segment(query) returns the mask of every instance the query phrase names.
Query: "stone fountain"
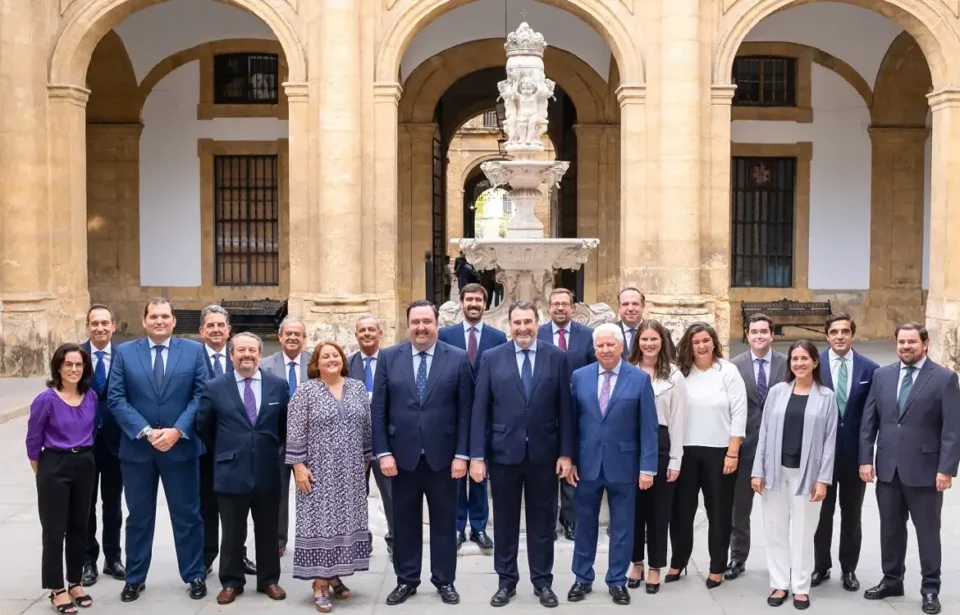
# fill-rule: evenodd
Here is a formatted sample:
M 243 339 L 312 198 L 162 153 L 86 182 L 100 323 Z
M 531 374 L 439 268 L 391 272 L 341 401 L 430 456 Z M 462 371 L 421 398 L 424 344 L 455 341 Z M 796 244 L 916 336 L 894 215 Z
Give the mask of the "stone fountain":
M 543 36 L 524 22 L 506 38 L 506 79 L 498 83 L 499 95 L 505 106 L 503 130 L 506 136 L 504 148 L 511 159 L 483 162 L 481 169 L 493 187 L 510 187 L 508 197 L 515 206 L 504 238 L 478 239 L 457 238 L 450 241 L 478 271 L 496 269 L 496 280 L 504 286 L 503 303 L 484 314 L 484 321 L 504 331 L 509 331 L 507 311 L 510 303 L 517 298 L 532 301 L 539 309 L 541 322 L 547 319 L 548 297 L 553 288 L 554 269 L 579 269 L 599 243 L 597 238 L 552 239 L 544 237 L 544 227 L 534 214 L 535 204 L 541 195 L 540 185 L 545 184 L 548 190 L 557 187 L 569 167 L 569 161 L 547 161 L 533 159 L 545 149 L 542 139 L 548 128 L 548 100 L 553 97 L 555 82 L 545 77 L 543 55 L 547 45 Z M 605 304 L 576 304 L 574 320 L 589 326 L 615 321 L 615 313 Z M 451 301 L 441 305 L 440 325 L 452 324 L 462 320 L 459 302 Z

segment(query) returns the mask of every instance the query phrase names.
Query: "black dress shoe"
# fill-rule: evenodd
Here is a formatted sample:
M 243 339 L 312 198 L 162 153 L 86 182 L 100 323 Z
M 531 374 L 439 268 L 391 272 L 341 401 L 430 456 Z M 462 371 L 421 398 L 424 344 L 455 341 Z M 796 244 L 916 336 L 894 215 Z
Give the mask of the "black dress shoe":
M 736 560 L 731 560 L 723 576 L 726 580 L 733 580 L 738 578 L 745 570 L 745 564 Z
M 99 575 L 96 564 L 85 564 L 82 571 L 81 584 L 84 587 L 90 587 L 96 583 Z
M 571 541 L 575 541 L 576 529 L 575 524 L 563 524 L 563 532 L 566 539 Z
M 126 575 L 126 571 L 125 567 L 120 561 L 110 563 L 106 563 L 103 569 L 103 573 L 112 577 L 117 580 L 124 580 Z
M 516 592 L 515 588 L 508 588 L 500 587 L 493 596 L 490 601 L 491 606 L 496 607 L 501 607 L 507 605 L 512 597 L 516 596 Z
M 804 610 L 810 607 L 810 599 L 808 594 L 805 600 L 800 600 L 794 595 L 793 601 L 793 605 L 796 609 L 800 610 Z
M 771 594 L 767 599 L 767 603 L 769 606 L 776 607 L 782 606 L 786 599 L 789 593 L 787 590 L 774 590 Z M 778 597 L 774 595 L 779 591 L 783 591 L 783 595 Z
M 207 594 L 207 588 L 204 580 L 199 578 L 190 582 L 189 597 L 196 600 L 204 598 Z
M 818 587 L 822 583 L 830 579 L 831 575 L 830 569 L 825 571 L 814 571 L 811 575 L 811 587 Z
M 856 591 L 860 589 L 860 583 L 855 573 L 853 572 L 846 572 L 842 574 L 842 585 L 844 589 L 851 592 Z
M 534 589 L 534 595 L 538 597 L 541 605 L 548 608 L 553 608 L 558 606 L 559 602 L 558 598 L 550 586 L 546 586 Z
M 245 557 L 243 559 L 243 563 L 245 575 L 251 575 L 255 576 L 257 573 L 257 569 L 255 563 Z
M 864 592 L 864 598 L 870 600 L 879 600 L 891 597 L 898 597 L 904 595 L 903 585 L 893 586 L 882 582 L 877 585 L 869 589 Z
M 615 604 L 622 605 L 626 605 L 630 604 L 630 596 L 625 586 L 609 587 L 609 593 L 612 597 Z
M 578 602 L 583 600 L 587 594 L 592 593 L 592 585 L 578 582 L 575 582 L 568 592 L 567 599 L 571 602 Z
M 146 588 L 145 583 L 125 583 L 125 584 L 121 592 L 121 602 L 131 602 L 137 600 L 139 596 Z
M 922 593 L 922 611 L 928 615 L 935 615 L 941 612 L 941 606 L 937 594 L 931 593 Z
M 481 551 L 486 552 L 493 550 L 494 546 L 493 540 L 482 530 L 481 532 L 471 532 L 470 541 L 475 543 L 480 547 Z
M 386 604 L 391 605 L 397 605 L 403 603 L 408 598 L 416 594 L 418 587 L 401 583 L 396 586 L 388 596 L 386 600 Z
M 458 552 L 462 546 L 466 541 L 466 536 L 464 532 L 460 532 L 458 533 L 457 542 L 457 546 Z
M 460 597 L 453 584 L 445 584 L 437 587 L 437 592 L 441 597 L 442 601 L 446 604 L 458 604 L 460 601 Z

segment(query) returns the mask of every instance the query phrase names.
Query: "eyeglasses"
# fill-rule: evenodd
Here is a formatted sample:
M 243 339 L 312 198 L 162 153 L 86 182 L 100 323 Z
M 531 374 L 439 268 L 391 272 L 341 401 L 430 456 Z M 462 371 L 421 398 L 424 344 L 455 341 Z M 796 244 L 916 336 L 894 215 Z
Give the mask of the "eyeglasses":
M 550 307 L 557 308 L 566 308 L 571 307 L 572 304 L 567 302 L 555 302 L 550 304 Z

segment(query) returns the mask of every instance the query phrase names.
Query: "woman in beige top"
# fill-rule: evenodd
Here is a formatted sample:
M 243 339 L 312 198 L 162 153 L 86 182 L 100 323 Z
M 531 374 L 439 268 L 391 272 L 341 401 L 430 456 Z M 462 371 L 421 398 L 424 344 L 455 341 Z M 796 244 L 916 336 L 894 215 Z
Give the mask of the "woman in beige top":
M 652 488 L 638 491 L 635 512 L 633 567 L 628 582 L 628 587 L 635 588 L 644 580 L 644 547 L 647 542 L 650 569 L 646 584 L 646 593 L 657 594 L 660 586 L 660 569 L 667 565 L 667 550 L 668 528 L 672 513 L 674 489 L 680 471 L 684 440 L 683 435 L 686 411 L 686 390 L 684 378 L 677 367 L 670 362 L 670 348 L 668 336 L 663 326 L 656 320 L 644 320 L 636 331 L 637 340 L 627 360 L 650 375 L 654 391 L 659 422 L 659 444 L 658 469 Z

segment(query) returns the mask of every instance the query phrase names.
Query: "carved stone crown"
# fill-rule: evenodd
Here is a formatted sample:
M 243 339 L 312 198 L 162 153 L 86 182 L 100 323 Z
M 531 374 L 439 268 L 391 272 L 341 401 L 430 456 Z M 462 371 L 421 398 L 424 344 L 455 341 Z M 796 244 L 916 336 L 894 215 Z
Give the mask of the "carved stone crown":
M 537 56 L 542 57 L 547 44 L 542 34 L 535 32 L 526 22 L 522 22 L 516 31 L 508 34 L 505 45 L 506 57 L 521 56 Z

